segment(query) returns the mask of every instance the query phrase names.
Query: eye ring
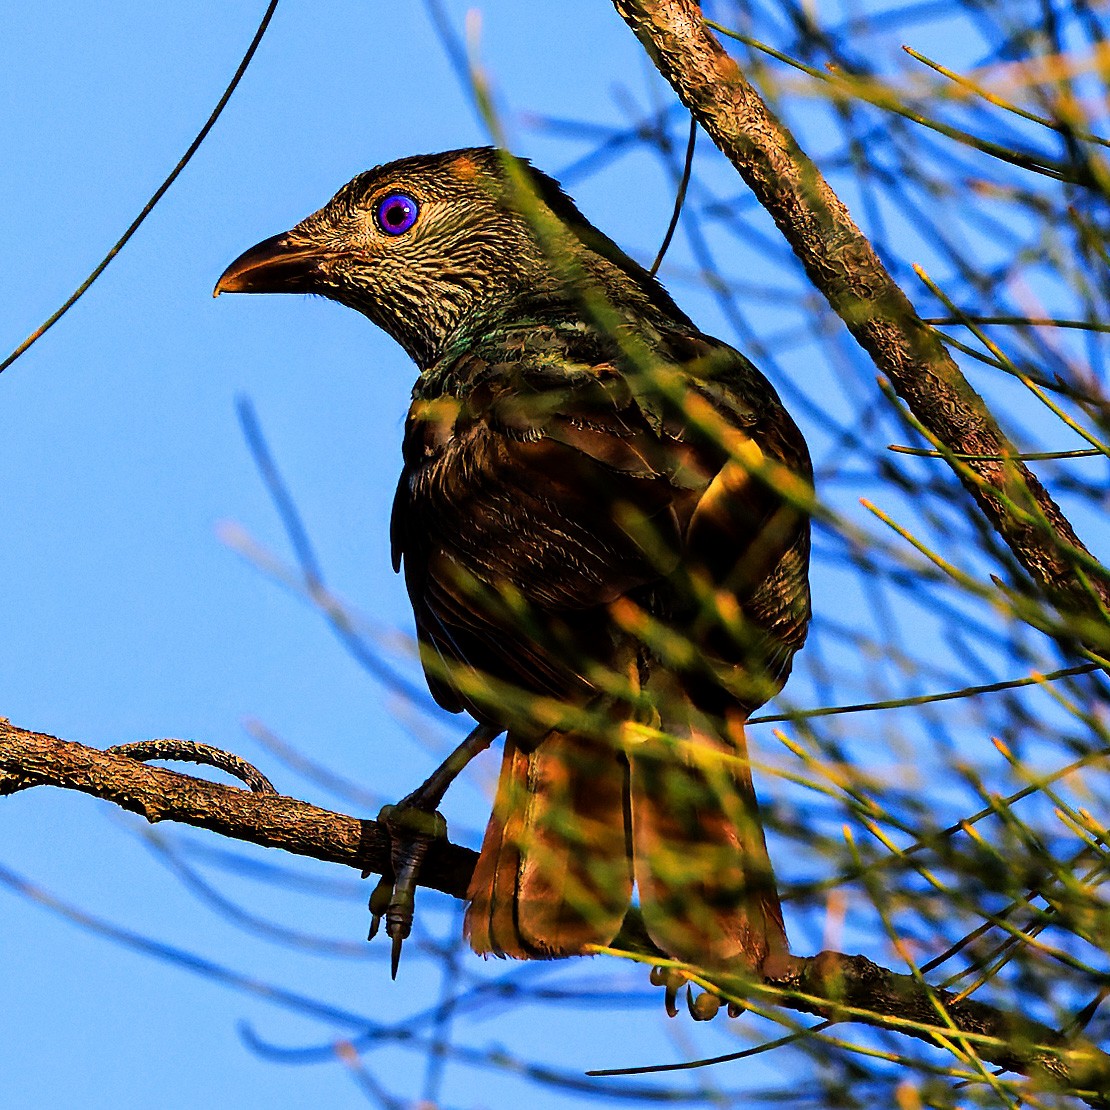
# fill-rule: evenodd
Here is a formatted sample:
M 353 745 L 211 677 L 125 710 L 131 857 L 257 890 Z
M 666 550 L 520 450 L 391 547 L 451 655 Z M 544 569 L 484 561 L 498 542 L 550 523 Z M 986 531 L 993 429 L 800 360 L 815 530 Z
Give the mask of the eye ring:
M 419 214 L 419 205 L 414 198 L 404 192 L 392 192 L 384 197 L 375 208 L 375 220 L 380 230 L 389 236 L 398 236 L 408 231 L 415 223 Z

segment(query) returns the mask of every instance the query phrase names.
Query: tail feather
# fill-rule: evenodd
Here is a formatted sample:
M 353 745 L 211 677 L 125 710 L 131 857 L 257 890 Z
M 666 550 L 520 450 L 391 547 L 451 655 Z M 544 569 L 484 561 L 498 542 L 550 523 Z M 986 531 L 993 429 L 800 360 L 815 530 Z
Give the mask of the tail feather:
M 788 954 L 786 934 L 751 778 L 742 724 L 738 718 L 727 730 L 715 728 L 694 711 L 665 728 L 675 742 L 648 739 L 630 752 L 632 837 L 635 872 L 645 926 L 654 943 L 673 957 L 708 969 L 745 966 L 758 971 L 770 959 Z
M 526 959 L 529 953 L 513 951 L 521 946 L 517 933 L 515 906 L 517 877 L 521 867 L 520 847 L 525 808 L 528 756 L 507 736 L 494 808 L 486 829 L 481 850 L 468 890 L 468 905 L 464 925 L 465 933 L 475 951 L 500 955 L 511 954 Z
M 673 739 L 651 738 L 630 747 L 625 755 L 617 746 L 571 733 L 551 732 L 532 750 L 524 750 L 511 734 L 507 739 L 494 807 L 468 894 L 466 933 L 476 952 L 519 958 L 551 958 L 582 954 L 589 945 L 607 945 L 619 931 L 636 885 L 646 928 L 655 944 L 671 957 L 705 968 L 766 968 L 768 960 L 788 954 L 786 934 L 757 807 L 740 715 L 725 726 L 701 713 L 680 692 L 664 700 L 663 732 Z
M 627 763 L 617 750 L 573 733 L 552 732 L 531 751 L 523 751 L 511 735 L 507 739 L 494 808 L 468 894 L 466 929 L 472 947 L 478 952 L 522 958 L 550 958 L 582 954 L 590 944 L 607 944 L 618 932 L 631 899 L 632 877 L 627 834 Z

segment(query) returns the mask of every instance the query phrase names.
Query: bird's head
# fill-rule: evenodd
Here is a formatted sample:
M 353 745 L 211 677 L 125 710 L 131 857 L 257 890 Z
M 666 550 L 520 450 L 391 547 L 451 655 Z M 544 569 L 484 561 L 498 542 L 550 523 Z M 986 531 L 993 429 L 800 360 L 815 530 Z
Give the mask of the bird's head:
M 651 276 L 585 219 L 555 181 L 521 161 L 508 162 L 494 148 L 474 148 L 398 160 L 358 175 L 321 208 L 288 231 L 261 242 L 237 258 L 220 277 L 214 292 L 317 293 L 360 311 L 394 337 L 422 368 L 437 360 L 452 341 L 533 304 L 566 299 L 571 272 L 583 276 L 620 301 L 630 298 L 671 318 L 682 315 Z

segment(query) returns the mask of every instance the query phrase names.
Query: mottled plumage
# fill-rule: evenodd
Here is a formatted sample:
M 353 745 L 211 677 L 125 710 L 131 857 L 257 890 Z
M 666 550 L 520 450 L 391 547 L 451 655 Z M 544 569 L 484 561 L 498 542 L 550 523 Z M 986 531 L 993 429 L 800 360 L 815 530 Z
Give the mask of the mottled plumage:
M 755 967 L 787 947 L 746 760 L 742 721 L 784 683 L 809 621 L 807 520 L 750 471 L 752 448 L 809 481 L 806 445 L 769 383 L 739 352 L 699 332 L 656 280 L 585 220 L 552 179 L 485 148 L 401 160 L 362 174 L 291 232 L 259 245 L 228 268 L 218 290 L 319 292 L 363 312 L 397 339 L 419 365 L 391 525 L 395 566 L 403 567 L 430 687 L 439 704 L 508 730 L 500 785 L 471 890 L 467 929 L 476 950 L 518 956 L 569 956 L 615 936 L 637 885 L 647 929 L 662 951 L 707 967 L 740 959 Z M 381 204 L 399 193 L 414 206 L 415 220 L 403 234 L 382 229 Z M 558 730 L 536 707 L 536 698 L 592 714 Z

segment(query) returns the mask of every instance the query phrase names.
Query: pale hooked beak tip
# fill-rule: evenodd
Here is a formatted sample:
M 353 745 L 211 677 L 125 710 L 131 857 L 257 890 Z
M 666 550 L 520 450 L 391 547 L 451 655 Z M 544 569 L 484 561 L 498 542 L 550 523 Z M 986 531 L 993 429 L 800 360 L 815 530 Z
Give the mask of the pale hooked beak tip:
M 213 298 L 223 293 L 290 293 L 315 291 L 319 284 L 321 253 L 314 245 L 288 232 L 267 239 L 244 252 L 230 264 L 218 280 L 213 291 Z

